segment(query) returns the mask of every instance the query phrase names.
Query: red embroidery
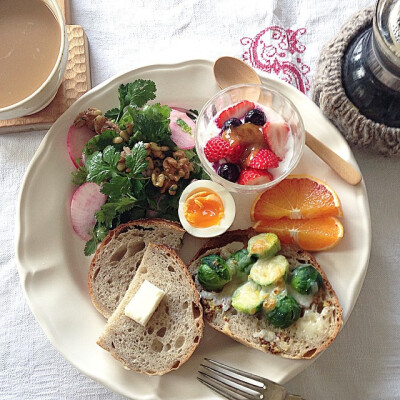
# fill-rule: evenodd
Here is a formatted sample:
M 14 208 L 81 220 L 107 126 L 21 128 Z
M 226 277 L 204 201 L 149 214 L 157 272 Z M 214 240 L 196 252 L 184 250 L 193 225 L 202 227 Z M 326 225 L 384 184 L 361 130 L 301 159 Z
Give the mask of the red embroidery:
M 241 44 L 247 48 L 242 57 L 244 61 L 248 61 L 254 67 L 266 72 L 274 74 L 283 80 L 297 87 L 301 92 L 306 93 L 310 88 L 309 79 L 305 76 L 310 70 L 309 66 L 303 63 L 300 54 L 306 50 L 306 46 L 299 42 L 298 36 L 306 33 L 306 28 L 301 28 L 295 31 L 277 26 L 271 26 L 257 34 L 254 38 L 244 37 L 241 40 Z

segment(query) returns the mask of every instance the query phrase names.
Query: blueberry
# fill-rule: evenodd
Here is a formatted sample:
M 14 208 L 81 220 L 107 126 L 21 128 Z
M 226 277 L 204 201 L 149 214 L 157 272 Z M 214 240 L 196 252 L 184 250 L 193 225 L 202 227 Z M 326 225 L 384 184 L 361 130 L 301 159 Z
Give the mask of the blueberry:
M 246 113 L 245 118 L 245 123 L 250 123 L 261 126 L 265 124 L 266 120 L 266 117 L 264 112 L 256 108 L 254 108 Z
M 225 163 L 227 164 L 222 164 L 218 169 L 217 171 L 218 175 L 227 180 L 232 182 L 236 182 L 238 179 L 240 174 L 240 170 L 238 166 L 238 165 L 231 163 Z
M 223 125 L 222 130 L 224 131 L 228 129 L 233 126 L 238 126 L 242 124 L 242 122 L 237 118 L 229 118 Z

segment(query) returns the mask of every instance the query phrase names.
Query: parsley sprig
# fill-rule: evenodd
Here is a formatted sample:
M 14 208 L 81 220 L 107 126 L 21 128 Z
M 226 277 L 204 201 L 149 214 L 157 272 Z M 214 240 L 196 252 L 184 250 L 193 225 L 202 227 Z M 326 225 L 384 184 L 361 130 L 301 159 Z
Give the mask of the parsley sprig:
M 137 107 L 142 107 L 149 101 L 155 99 L 156 86 L 153 81 L 149 80 L 139 79 L 131 83 L 125 84 L 121 84 L 119 87 L 119 94 L 120 108 L 114 108 L 106 112 L 105 116 L 110 119 L 119 122 L 123 114 L 126 107 L 130 105 L 133 105 Z

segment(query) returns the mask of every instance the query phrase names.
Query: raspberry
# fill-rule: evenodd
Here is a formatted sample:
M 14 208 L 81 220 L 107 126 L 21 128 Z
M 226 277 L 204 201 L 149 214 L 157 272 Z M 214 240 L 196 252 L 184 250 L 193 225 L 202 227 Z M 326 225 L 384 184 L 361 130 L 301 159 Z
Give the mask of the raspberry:
M 221 159 L 226 157 L 229 153 L 231 149 L 229 143 L 220 137 L 214 137 L 209 139 L 204 149 L 204 154 L 208 161 L 213 162 L 219 161 Z
M 251 159 L 248 166 L 252 168 L 258 169 L 262 170 L 272 168 L 277 168 L 279 165 L 279 159 L 271 150 L 267 149 L 259 149 Z

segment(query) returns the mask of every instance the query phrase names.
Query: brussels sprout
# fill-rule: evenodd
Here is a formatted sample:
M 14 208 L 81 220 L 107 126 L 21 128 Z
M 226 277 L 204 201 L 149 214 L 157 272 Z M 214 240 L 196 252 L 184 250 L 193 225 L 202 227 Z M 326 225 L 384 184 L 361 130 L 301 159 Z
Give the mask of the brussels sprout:
M 265 313 L 272 311 L 276 307 L 277 301 L 278 296 L 282 296 L 287 294 L 285 281 L 281 280 L 274 285 L 266 286 L 262 287 L 261 293 L 263 296 L 263 302 L 262 307 Z
M 231 256 L 226 262 L 231 269 L 233 269 L 234 273 L 238 278 L 246 280 L 249 274 L 250 270 L 256 260 L 249 253 L 247 249 L 242 249 L 231 255 Z
M 260 285 L 267 286 L 286 278 L 288 274 L 289 270 L 289 264 L 286 258 L 282 255 L 278 255 L 269 259 L 263 258 L 259 259 L 253 266 L 248 277 Z
M 252 315 L 261 309 L 264 297 L 261 293 L 261 287 L 254 282 L 250 280 L 238 287 L 235 291 L 232 296 L 232 306 L 238 311 L 248 314 Z
M 307 295 L 310 294 L 316 294 L 323 284 L 322 276 L 320 274 L 312 265 L 308 264 L 303 265 L 299 266 L 292 271 L 290 283 L 294 290 L 296 290 L 298 293 Z
M 248 243 L 248 250 L 251 255 L 254 255 L 260 258 L 268 258 L 274 256 L 281 248 L 279 239 L 277 235 L 273 233 L 262 233 L 251 238 Z
M 201 264 L 199 267 L 197 275 L 199 283 L 207 290 L 218 290 L 222 289 L 225 284 L 231 281 L 233 276 L 232 272 L 230 268 L 227 264 L 224 259 L 219 256 L 215 254 L 211 254 L 206 256 L 201 259 Z
M 300 306 L 297 302 L 293 297 L 289 295 L 283 296 L 278 296 L 277 301 L 275 308 L 271 311 L 266 313 L 266 317 L 268 321 L 273 325 L 280 328 L 287 328 L 292 324 L 299 319 L 301 310 Z

